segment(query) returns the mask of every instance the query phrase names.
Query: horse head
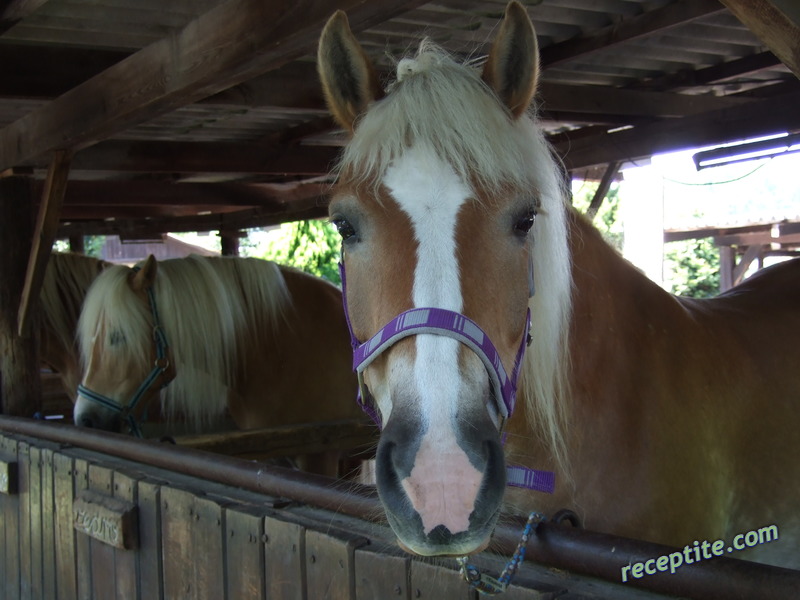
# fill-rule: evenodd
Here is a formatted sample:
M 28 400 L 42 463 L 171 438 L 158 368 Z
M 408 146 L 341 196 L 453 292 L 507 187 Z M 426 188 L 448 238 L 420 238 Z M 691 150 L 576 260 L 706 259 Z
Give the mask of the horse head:
M 160 389 L 175 376 L 169 360 L 167 342 L 159 323 L 153 288 L 157 271 L 156 259 L 151 255 L 140 268 L 129 269 L 121 266 L 110 267 L 99 276 L 89 291 L 79 320 L 78 333 L 84 367 L 84 371 L 73 413 L 74 421 L 77 425 L 121 432 L 126 427 L 139 436 L 139 424 L 150 401 L 157 397 Z
M 485 548 L 499 514 L 506 481 L 501 428 L 513 405 L 514 390 L 501 382 L 516 372 L 527 335 L 529 298 L 533 292 L 533 239 L 541 231 L 536 214 L 559 211 L 543 204 L 543 197 L 561 197 L 550 152 L 526 111 L 536 90 L 538 51 L 533 27 L 522 5 L 511 2 L 481 74 L 459 63 L 425 41 L 416 56 L 399 61 L 396 80 L 383 95 L 375 69 L 351 32 L 344 12 L 335 13 L 324 29 L 319 45 L 318 64 L 325 95 L 334 118 L 351 134 L 338 169 L 338 179 L 329 214 L 342 237 L 346 306 L 353 336 L 367 354 L 380 347 L 361 367 L 363 401 L 373 406 L 382 427 L 376 464 L 378 491 L 390 523 L 404 548 L 420 555 L 463 555 Z M 433 317 L 453 324 L 410 326 L 405 321 Z

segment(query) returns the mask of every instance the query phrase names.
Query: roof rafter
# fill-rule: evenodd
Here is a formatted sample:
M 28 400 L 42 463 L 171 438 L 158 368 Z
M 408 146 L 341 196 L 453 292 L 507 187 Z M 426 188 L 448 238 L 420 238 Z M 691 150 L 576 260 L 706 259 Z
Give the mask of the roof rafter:
M 341 0 L 334 6 L 309 0 L 289 0 L 265 3 L 261 0 L 231 0 L 220 5 L 194 20 L 177 33 L 147 47 L 109 68 L 37 110 L 30 113 L 0 131 L 0 169 L 7 168 L 59 148 L 80 149 L 132 126 L 235 85 L 296 58 L 313 49 L 325 20 L 338 7 L 347 9 L 352 28 L 357 31 L 419 5 L 422 0 Z

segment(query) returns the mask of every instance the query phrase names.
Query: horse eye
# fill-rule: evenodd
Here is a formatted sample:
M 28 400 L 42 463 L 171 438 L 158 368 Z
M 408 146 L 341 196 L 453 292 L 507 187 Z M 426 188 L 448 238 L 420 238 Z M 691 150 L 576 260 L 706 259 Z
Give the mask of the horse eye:
M 346 219 L 342 218 L 334 218 L 332 221 L 342 239 L 342 241 L 346 241 L 356 235 L 355 229 Z
M 109 342 L 111 346 L 116 346 L 124 344 L 127 341 L 124 335 L 121 331 L 115 330 L 110 333 L 109 338 Z
M 536 213 L 534 209 L 530 209 L 520 218 L 516 222 L 514 226 L 515 233 L 522 236 L 526 236 L 533 226 L 535 221 Z

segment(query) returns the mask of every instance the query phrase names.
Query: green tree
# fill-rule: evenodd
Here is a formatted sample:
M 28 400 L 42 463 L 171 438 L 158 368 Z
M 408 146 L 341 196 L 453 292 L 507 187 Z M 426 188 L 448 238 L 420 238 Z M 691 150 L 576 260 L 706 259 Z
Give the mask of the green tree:
M 622 250 L 624 238 L 623 224 L 619 214 L 620 208 L 619 185 L 613 183 L 609 190 L 592 222 L 600 231 L 607 242 L 618 250 Z M 584 182 L 579 189 L 574 192 L 573 204 L 578 211 L 585 215 L 598 188 L 599 183 Z
M 271 232 L 266 243 L 256 246 L 246 241 L 242 245 L 242 254 L 270 260 L 280 264 L 292 266 L 306 272 L 326 279 L 338 285 L 341 284 L 338 268 L 340 252 L 340 238 L 334 227 L 326 221 L 312 220 L 283 224 L 278 230 Z
M 106 236 L 98 235 L 91 235 L 87 236 L 84 236 L 84 253 L 88 256 L 100 259 L 102 259 L 102 250 L 106 240 Z M 52 250 L 58 252 L 69 252 L 69 244 L 67 240 L 63 239 L 58 239 L 54 242 Z
M 671 292 L 678 295 L 696 298 L 705 298 L 717 295 L 720 290 L 720 259 L 719 250 L 714 244 L 711 238 L 703 238 L 669 243 L 665 247 L 665 265 Z
M 664 254 L 665 269 L 671 292 L 678 295 L 700 298 L 713 296 L 719 293 L 720 271 L 719 251 L 710 238 L 667 243 Z M 624 239 L 623 226 L 620 216 L 620 207 L 619 186 L 613 183 L 609 191 L 592 223 L 601 231 L 606 241 L 621 251 Z M 574 192 L 573 205 L 581 212 L 586 212 L 597 189 L 597 184 L 585 182 Z

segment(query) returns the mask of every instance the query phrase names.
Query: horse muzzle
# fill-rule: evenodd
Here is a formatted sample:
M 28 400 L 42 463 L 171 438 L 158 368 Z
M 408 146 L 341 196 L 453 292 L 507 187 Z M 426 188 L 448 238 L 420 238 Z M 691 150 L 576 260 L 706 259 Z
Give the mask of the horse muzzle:
M 376 457 L 377 488 L 390 524 L 404 549 L 418 555 L 433 556 L 471 554 L 486 547 L 499 514 L 505 487 L 505 463 L 499 437 L 487 413 L 483 417 L 483 424 L 472 418 L 464 420 L 470 424 L 455 432 L 427 431 L 405 411 L 394 411 L 381 436 Z

